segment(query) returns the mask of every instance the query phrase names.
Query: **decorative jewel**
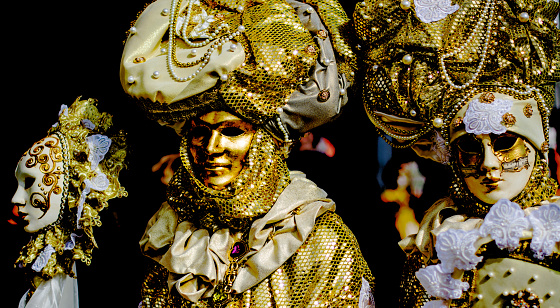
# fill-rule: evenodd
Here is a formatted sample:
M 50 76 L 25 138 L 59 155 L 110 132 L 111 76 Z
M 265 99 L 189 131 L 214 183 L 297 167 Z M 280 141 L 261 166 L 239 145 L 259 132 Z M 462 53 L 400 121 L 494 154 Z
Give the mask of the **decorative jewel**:
M 406 10 L 410 9 L 411 7 L 411 2 L 408 0 L 402 0 L 400 4 L 401 9 Z
M 450 229 L 437 236 L 435 248 L 437 252 L 437 255 L 441 262 L 443 270 L 448 273 L 452 273 L 455 268 L 462 270 L 473 270 L 477 264 L 483 260 L 483 258 L 476 255 L 477 248 L 474 244 L 479 238 L 479 234 L 478 230 L 473 230 L 467 231 L 456 229 Z
M 454 119 L 453 120 L 451 124 L 451 127 L 455 129 L 456 128 L 460 126 L 463 122 L 463 118 L 462 117 L 458 117 Z
M 435 117 L 437 118 L 434 118 L 433 122 L 433 126 L 437 128 L 439 128 L 443 126 L 443 119 L 439 117 Z
M 491 92 L 484 92 L 486 93 L 481 94 L 479 98 L 479 101 L 483 103 L 490 104 L 495 100 L 495 95 Z
M 233 245 L 229 255 L 231 259 L 237 259 L 243 256 L 248 250 L 247 244 L 242 241 L 238 241 Z
M 515 249 L 519 246 L 519 241 L 523 231 L 529 229 L 529 221 L 525 216 L 523 211 L 518 204 L 506 199 L 501 199 L 490 208 L 489 212 L 486 216 L 483 223 L 480 228 L 480 235 L 484 237 L 488 235 L 495 241 L 497 246 L 501 249 L 507 248 L 511 251 Z
M 416 276 L 429 295 L 442 299 L 457 299 L 461 297 L 463 291 L 468 290 L 469 284 L 460 280 L 452 278 L 450 273 L 444 271 L 441 264 L 437 264 L 435 265 L 431 265 L 421 269 L 416 272 Z
M 309 54 L 315 54 L 316 52 L 316 50 L 314 46 L 312 45 L 308 45 L 305 47 L 305 51 Z
M 327 36 L 327 31 L 326 31 L 322 29 L 317 32 L 317 36 L 322 39 L 326 39 L 328 35 Z
M 136 57 L 133 61 L 133 63 L 137 63 L 136 64 L 145 62 L 146 61 L 145 57 Z
M 403 56 L 402 61 L 402 63 L 406 65 L 410 65 L 412 63 L 413 59 L 411 55 L 407 54 L 408 55 Z
M 518 18 L 521 22 L 525 22 L 529 21 L 530 17 L 528 13 L 527 12 L 523 12 L 519 14 Z
M 444 19 L 448 15 L 453 13 L 457 11 L 460 7 L 458 4 L 452 5 L 450 0 L 415 0 L 416 15 L 422 22 L 427 23 L 438 21 Z M 402 8 L 402 1 L 401 6 Z
M 238 45 L 237 47 L 237 44 L 231 44 L 228 50 L 228 51 L 233 52 L 237 49 Z
M 512 126 L 516 123 L 516 119 L 514 115 L 508 112 L 509 113 L 505 113 L 502 117 L 502 120 L 501 125 L 502 123 L 505 127 L 509 127 L 508 128 Z
M 134 76 L 130 76 L 127 78 L 127 82 L 130 84 L 131 84 L 135 83 L 135 79 Z
M 541 206 L 536 210 L 531 212 L 528 219 L 533 229 L 533 237 L 530 246 L 531 249 L 534 253 L 534 257 L 542 260 L 546 256 L 551 255 L 555 246 L 560 240 L 560 206 L 553 203 Z
M 412 109 L 411 109 L 409 113 L 412 117 L 413 115 L 413 117 L 417 115 L 417 114 L 416 110 Z
M 513 102 L 505 99 L 498 99 L 494 100 L 490 103 L 484 103 L 488 101 L 486 98 L 483 102 L 475 98 L 469 102 L 468 108 L 463 119 L 467 133 L 472 133 L 476 135 L 481 134 L 501 134 L 506 131 L 506 127 L 502 123 L 502 118 L 504 114 L 510 111 L 513 104 Z
M 169 10 L 168 8 L 164 8 L 161 13 L 162 16 L 168 16 L 170 11 Z
M 324 90 L 320 90 L 317 96 L 317 100 L 320 102 L 326 102 L 330 97 L 330 91 L 326 89 L 322 89 Z
M 221 74 L 220 76 L 220 80 L 225 82 L 226 81 L 228 80 L 228 75 L 226 74 Z
M 528 118 L 531 118 L 533 114 L 533 109 L 531 104 L 529 103 L 528 103 L 524 106 L 523 111 L 524 115 Z
M 133 35 L 137 33 L 137 31 L 136 27 L 132 26 L 129 30 L 130 35 Z
M 152 78 L 157 79 L 161 76 L 160 75 L 159 71 L 154 71 L 152 75 Z

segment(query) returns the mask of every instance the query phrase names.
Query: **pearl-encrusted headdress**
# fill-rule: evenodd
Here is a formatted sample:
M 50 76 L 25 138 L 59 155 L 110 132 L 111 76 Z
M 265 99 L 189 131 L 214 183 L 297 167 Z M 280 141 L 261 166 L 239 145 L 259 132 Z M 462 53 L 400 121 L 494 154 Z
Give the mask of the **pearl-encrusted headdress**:
M 316 1 L 313 6 L 292 0 L 253 1 L 213 0 L 158 0 L 147 7 L 130 30 L 121 61 L 120 77 L 124 90 L 139 101 L 150 117 L 165 125 L 174 126 L 201 112 L 220 109 L 232 111 L 252 123 L 265 125 L 281 140 L 290 141 L 290 135 L 304 132 L 328 121 L 340 112 L 341 107 L 346 103 L 346 90 L 352 82 L 355 68 L 355 57 L 342 34 L 349 20 L 338 2 Z
M 357 4 L 354 15 L 358 49 L 365 68 L 362 81 L 362 91 L 366 111 L 381 135 L 392 137 L 394 146 L 411 146 L 419 139 L 437 131 L 449 143 L 449 130 L 456 113 L 477 95 L 487 92 L 496 92 L 518 97 L 532 96 L 538 101 L 544 127 L 548 124 L 549 111 L 554 102 L 554 81 L 560 80 L 560 50 L 558 46 L 560 33 L 554 22 L 559 10 L 558 1 L 501 1 L 491 0 L 477 1 L 465 0 L 449 1 L 367 0 Z

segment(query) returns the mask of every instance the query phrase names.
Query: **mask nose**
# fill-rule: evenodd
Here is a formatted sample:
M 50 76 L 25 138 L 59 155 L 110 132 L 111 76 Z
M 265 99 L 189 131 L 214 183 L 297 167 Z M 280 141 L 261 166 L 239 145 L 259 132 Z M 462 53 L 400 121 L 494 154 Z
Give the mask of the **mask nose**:
M 481 165 L 481 169 L 488 174 L 496 170 L 499 170 L 501 166 L 501 162 L 495 154 L 489 140 L 484 140 L 483 143 L 483 161 Z
M 223 152 L 224 148 L 222 143 L 223 139 L 223 137 L 218 131 L 214 130 L 213 130 L 210 138 L 207 145 L 206 150 L 208 154 L 215 154 Z
M 11 203 L 14 205 L 22 206 L 26 205 L 27 199 L 27 193 L 25 189 L 20 185 L 18 185 L 18 187 L 15 193 L 12 198 Z

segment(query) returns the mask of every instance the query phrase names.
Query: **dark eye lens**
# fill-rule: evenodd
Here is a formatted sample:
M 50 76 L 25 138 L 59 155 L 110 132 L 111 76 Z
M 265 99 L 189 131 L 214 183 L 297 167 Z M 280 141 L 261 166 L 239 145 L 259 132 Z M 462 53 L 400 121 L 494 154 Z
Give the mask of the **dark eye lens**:
M 24 181 L 24 186 L 25 184 L 24 188 L 26 189 L 29 189 L 33 184 L 35 182 L 35 178 L 30 177 L 26 177 Z
M 228 137 L 236 137 L 241 135 L 246 132 L 241 129 L 236 127 L 227 127 L 221 130 L 221 134 Z
M 496 138 L 493 144 L 494 151 L 498 151 L 507 150 L 513 147 L 517 141 L 518 137 L 509 135 L 504 135 L 506 136 L 500 136 Z
M 482 148 L 480 142 L 472 136 L 471 135 L 467 135 L 460 138 L 457 143 L 457 147 L 462 151 L 468 153 L 482 153 Z

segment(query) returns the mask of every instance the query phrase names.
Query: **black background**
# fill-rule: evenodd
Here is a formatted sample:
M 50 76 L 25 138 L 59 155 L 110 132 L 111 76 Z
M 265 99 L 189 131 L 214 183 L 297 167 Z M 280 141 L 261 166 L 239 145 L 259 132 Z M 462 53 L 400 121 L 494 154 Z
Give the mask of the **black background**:
M 56 2 L 16 1 L 3 5 L 3 94 L 2 102 L 3 128 L 1 176 L 3 181 L 0 221 L 2 240 L 0 265 L 3 281 L 1 307 L 15 307 L 27 288 L 22 273 L 12 268 L 21 248 L 30 239 L 20 226 L 12 226 L 6 222 L 11 216 L 11 198 L 16 188 L 13 172 L 22 153 L 36 141 L 45 136 L 49 127 L 57 121 L 60 104 L 70 105 L 77 97 L 99 99 L 99 110 L 114 114 L 114 123 L 127 131 L 129 144 L 128 169 L 122 172 L 121 182 L 130 194 L 128 198 L 111 200 L 109 209 L 101 213 L 103 226 L 93 231 L 100 248 L 95 251 L 91 267 L 78 263 L 77 273 L 81 307 L 137 307 L 140 300 L 139 292 L 144 270 L 144 257 L 139 253 L 138 243 L 147 221 L 165 199 L 165 186 L 159 182 L 160 174 L 151 173 L 151 168 L 162 156 L 178 152 L 178 139 L 170 129 L 163 128 L 148 120 L 121 88 L 119 78 L 120 59 L 127 30 L 145 6 L 144 1 L 60 1 Z M 398 205 L 382 203 L 379 198 L 380 189 L 375 178 L 377 171 L 377 137 L 356 94 L 350 92 L 350 100 L 341 117 L 334 122 L 315 131 L 315 135 L 327 137 L 336 147 L 336 155 L 330 158 L 315 152 L 293 152 L 289 160 L 290 169 L 303 170 L 336 201 L 338 212 L 357 237 L 364 255 L 376 277 L 376 300 L 379 307 L 394 307 L 398 292 L 398 286 L 404 255 L 396 244 L 400 237 L 394 227 L 394 215 L 398 209 Z M 422 173 L 429 175 L 426 190 L 430 192 L 417 211 L 424 209 L 438 196 L 445 193 L 445 171 L 438 165 L 422 160 L 420 164 Z M 384 175 L 388 186 L 396 186 L 397 171 L 400 163 L 413 159 L 411 151 L 396 151 Z M 349 1 L 343 4 L 348 12 L 352 12 L 355 2 Z

